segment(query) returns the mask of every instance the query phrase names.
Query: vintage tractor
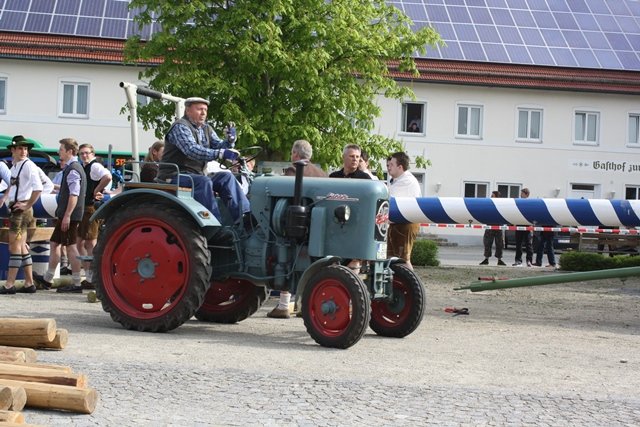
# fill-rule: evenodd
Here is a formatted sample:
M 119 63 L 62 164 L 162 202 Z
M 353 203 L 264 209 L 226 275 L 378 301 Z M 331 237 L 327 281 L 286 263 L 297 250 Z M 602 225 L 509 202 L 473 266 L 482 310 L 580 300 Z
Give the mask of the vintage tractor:
M 191 189 L 172 184 L 137 182 L 135 169 L 122 192 L 99 208 L 94 217 L 105 220 L 93 257 L 93 268 L 98 296 L 105 311 L 126 328 L 142 331 L 165 332 L 178 327 L 193 317 L 206 322 L 231 323 L 242 321 L 256 312 L 267 298 L 270 289 L 289 290 L 295 294 L 307 331 L 321 346 L 347 348 L 359 341 L 369 325 L 380 336 L 403 337 L 413 332 L 421 323 L 425 307 L 425 292 L 421 281 L 402 259 L 387 259 L 388 193 L 386 186 L 378 181 L 303 177 L 304 163 L 298 163 L 296 177 L 260 176 L 253 181 L 249 195 L 253 219 L 248 226 L 218 220 L 192 197 Z M 135 93 L 176 102 L 178 115 L 181 99 L 123 82 L 132 111 L 132 127 L 136 128 L 135 111 Z M 364 267 L 358 274 L 346 266 L 351 259 L 361 259 Z M 223 242 L 217 240 L 222 226 L 234 239 Z

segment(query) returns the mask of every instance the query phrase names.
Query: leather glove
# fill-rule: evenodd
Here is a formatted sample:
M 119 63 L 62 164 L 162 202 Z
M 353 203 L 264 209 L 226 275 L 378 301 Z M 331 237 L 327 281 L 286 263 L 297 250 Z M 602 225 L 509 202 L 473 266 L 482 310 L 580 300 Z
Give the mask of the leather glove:
M 226 138 L 229 143 L 232 147 L 234 146 L 237 140 L 237 134 L 234 122 L 229 122 L 225 127 L 223 131 Z
M 221 151 L 221 158 L 225 160 L 235 161 L 239 156 L 239 152 L 235 150 L 231 149 L 224 149 L 222 150 Z

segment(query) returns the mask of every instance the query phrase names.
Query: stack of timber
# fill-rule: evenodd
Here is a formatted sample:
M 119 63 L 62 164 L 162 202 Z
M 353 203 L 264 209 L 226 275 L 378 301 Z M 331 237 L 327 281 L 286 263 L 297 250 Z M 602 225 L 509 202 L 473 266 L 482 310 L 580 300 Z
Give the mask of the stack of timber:
M 22 412 L 23 408 L 39 408 L 61 410 L 87 414 L 91 414 L 95 409 L 98 397 L 96 390 L 87 386 L 87 377 L 83 374 L 73 372 L 72 367 L 61 365 L 38 363 L 35 348 L 56 349 L 60 350 L 66 346 L 68 334 L 66 330 L 56 328 L 55 319 L 34 319 L 0 318 L 0 426 L 15 425 L 25 426 Z

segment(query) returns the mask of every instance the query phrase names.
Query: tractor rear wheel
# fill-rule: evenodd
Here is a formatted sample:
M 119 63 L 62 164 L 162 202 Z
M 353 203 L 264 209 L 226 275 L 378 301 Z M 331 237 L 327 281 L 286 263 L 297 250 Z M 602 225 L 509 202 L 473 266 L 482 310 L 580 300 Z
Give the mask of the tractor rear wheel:
M 266 286 L 257 286 L 248 280 L 240 279 L 230 278 L 222 282 L 214 281 L 205 296 L 204 302 L 195 314 L 196 318 L 201 321 L 230 324 L 242 321 L 254 314 L 263 304 L 268 296 L 268 292 Z
M 98 243 L 94 250 L 94 268 L 96 280 L 96 291 L 104 310 L 110 313 L 112 319 L 129 329 L 152 332 L 164 332 L 177 328 L 192 317 L 200 306 L 210 285 L 209 278 L 211 273 L 210 256 L 206 240 L 189 214 L 167 203 L 146 201 L 142 203 L 125 205 L 108 218 Z
M 373 301 L 371 307 L 371 320 L 369 325 L 378 335 L 399 338 L 407 336 L 415 330 L 422 321 L 425 309 L 426 300 L 424 288 L 421 282 L 412 270 L 402 263 L 390 266 L 394 273 L 393 278 L 393 293 L 389 299 Z
M 340 265 L 331 265 L 322 268 L 304 288 L 302 296 L 302 313 L 306 329 L 313 339 L 321 346 L 345 349 L 350 347 L 359 341 L 365 333 L 370 317 L 370 302 L 368 290 L 360 278 L 348 268 Z

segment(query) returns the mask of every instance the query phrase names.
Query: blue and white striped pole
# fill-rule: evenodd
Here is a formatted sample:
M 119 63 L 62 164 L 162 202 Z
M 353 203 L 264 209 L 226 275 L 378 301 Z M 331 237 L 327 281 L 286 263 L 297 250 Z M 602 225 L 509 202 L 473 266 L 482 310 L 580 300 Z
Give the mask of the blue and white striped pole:
M 420 198 L 390 198 L 389 220 L 394 223 L 483 224 L 496 224 L 561 226 L 640 227 L 640 200 L 576 199 L 541 199 L 483 198 L 429 197 Z

